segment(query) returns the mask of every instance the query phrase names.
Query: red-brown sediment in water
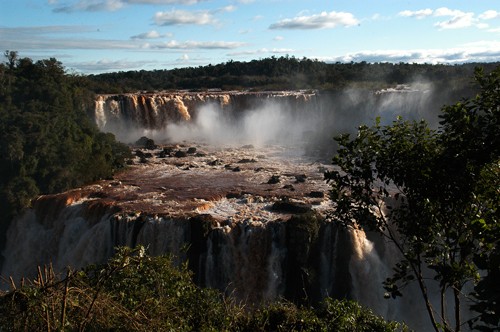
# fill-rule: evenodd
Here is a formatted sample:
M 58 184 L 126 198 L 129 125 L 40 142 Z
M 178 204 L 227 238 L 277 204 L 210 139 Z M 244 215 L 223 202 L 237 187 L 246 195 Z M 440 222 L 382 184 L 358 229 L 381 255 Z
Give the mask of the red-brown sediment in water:
M 34 205 L 39 205 L 46 201 L 51 202 L 51 209 L 58 210 L 66 206 L 82 200 L 100 215 L 107 210 L 111 212 L 121 211 L 131 213 L 140 212 L 149 215 L 162 215 L 172 217 L 185 217 L 207 213 L 218 219 L 245 220 L 250 218 L 256 221 L 267 221 L 285 217 L 280 213 L 272 212 L 270 208 L 274 202 L 284 199 L 311 205 L 316 209 L 321 209 L 328 204 L 327 198 L 310 198 L 309 193 L 313 191 L 322 191 L 326 194 L 328 187 L 323 179 L 324 165 L 320 163 L 307 161 L 299 157 L 282 156 L 289 151 L 277 146 L 268 146 L 264 148 L 244 147 L 237 148 L 233 147 L 217 148 L 199 145 L 171 146 L 173 154 L 164 158 L 157 157 L 163 148 L 151 151 L 140 150 L 144 153 L 150 153 L 154 155 L 143 162 L 136 156 L 131 166 L 118 174 L 111 180 L 104 180 L 91 185 L 55 196 L 45 196 L 38 199 Z M 196 147 L 198 152 L 179 158 L 173 156 L 176 151 L 186 151 L 190 147 Z M 273 176 L 277 179 L 277 183 L 268 183 Z M 56 200 L 62 204 L 53 205 Z

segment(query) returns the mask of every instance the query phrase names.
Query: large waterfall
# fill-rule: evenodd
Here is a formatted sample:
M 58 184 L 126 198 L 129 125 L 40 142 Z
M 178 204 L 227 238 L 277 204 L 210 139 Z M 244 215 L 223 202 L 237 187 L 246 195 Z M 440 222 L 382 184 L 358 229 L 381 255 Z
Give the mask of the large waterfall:
M 37 265 L 52 264 L 56 270 L 63 271 L 70 266 L 77 269 L 89 264 L 105 262 L 113 253 L 115 247 L 144 245 L 152 255 L 173 254 L 179 264 L 186 261 L 199 285 L 215 288 L 249 303 L 259 303 L 283 297 L 295 301 L 317 301 L 326 296 L 355 299 L 389 319 L 404 320 L 417 330 L 425 330 L 424 307 L 417 295 L 395 300 L 384 299 L 383 280 L 390 274 L 395 257 L 391 245 L 375 234 L 366 234 L 360 229 L 345 229 L 328 220 L 328 212 L 331 208 L 322 174 L 329 165 L 324 163 L 325 152 L 331 158 L 331 137 L 336 133 L 353 130 L 360 123 L 369 123 L 382 114 L 389 123 L 399 111 L 414 118 L 436 119 L 437 106 L 447 102 L 436 97 L 431 90 L 370 92 L 353 90 L 335 94 L 322 94 L 310 91 L 253 93 L 193 92 L 113 95 L 100 95 L 95 102 L 94 118 L 101 130 L 111 132 L 124 142 L 132 142 L 145 135 L 163 143 L 154 151 L 139 150 L 131 169 L 115 178 L 57 195 L 41 196 L 25 214 L 12 222 L 3 253 L 2 276 L 13 276 L 14 280 L 35 275 Z M 421 110 L 433 109 L 435 113 L 424 114 Z M 179 157 L 175 152 L 192 151 Z

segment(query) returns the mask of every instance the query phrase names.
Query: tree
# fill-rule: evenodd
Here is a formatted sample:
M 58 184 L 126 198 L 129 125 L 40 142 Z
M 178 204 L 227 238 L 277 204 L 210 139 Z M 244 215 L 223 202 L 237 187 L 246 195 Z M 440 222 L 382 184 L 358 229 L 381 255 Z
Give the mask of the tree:
M 94 96 L 85 86 L 86 82 L 83 78 L 67 75 L 61 63 L 53 58 L 34 62 L 28 58 L 19 58 L 17 52 L 5 51 L 7 63 L 0 65 L 0 247 L 8 224 L 13 217 L 27 207 L 36 195 L 63 191 L 93 181 L 111 176 L 116 169 L 123 167 L 130 154 L 128 147 L 117 142 L 113 135 L 101 133 L 86 114 L 85 104 L 93 103 Z
M 399 118 L 390 126 L 380 126 L 379 121 L 372 127 L 362 126 L 353 140 L 348 134 L 336 137 L 340 147 L 332 162 L 338 167 L 324 176 L 332 185 L 331 194 L 337 208 L 332 213 L 334 218 L 345 225 L 356 225 L 377 232 L 390 240 L 400 253 L 401 258 L 394 268 L 394 274 L 384 282 L 387 297 L 401 296 L 409 283 L 416 282 L 424 300 L 431 323 L 435 330 L 459 331 L 462 326 L 461 307 L 467 294 L 467 285 L 476 285 L 475 296 L 478 304 L 471 309 L 479 310 L 478 315 L 470 324 L 482 322 L 484 328 L 498 325 L 498 312 L 492 311 L 499 307 L 498 288 L 495 296 L 483 289 L 491 284 L 491 274 L 498 271 L 498 264 L 499 214 L 500 111 L 500 67 L 487 75 L 481 70 L 476 71 L 476 80 L 481 90 L 476 97 L 443 108 L 442 121 L 438 130 L 430 130 L 425 122 L 408 122 Z M 436 281 L 440 291 L 441 302 L 437 305 L 430 300 L 429 285 Z M 450 316 L 445 309 L 450 293 L 454 311 Z M 486 270 L 486 276 L 481 277 L 480 269 Z

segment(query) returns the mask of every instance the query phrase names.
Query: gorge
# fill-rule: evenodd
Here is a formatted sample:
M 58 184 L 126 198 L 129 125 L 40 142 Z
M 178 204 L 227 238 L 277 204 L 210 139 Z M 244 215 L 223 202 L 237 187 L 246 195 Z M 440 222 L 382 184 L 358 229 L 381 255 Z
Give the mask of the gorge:
M 61 272 L 68 266 L 79 268 L 92 263 L 103 262 L 111 256 L 116 246 L 145 245 L 153 256 L 172 252 L 180 263 L 187 261 L 198 285 L 216 288 L 249 303 L 268 301 L 282 297 L 299 302 L 305 300 L 316 301 L 326 296 L 354 298 L 387 318 L 405 321 L 415 330 L 424 330 L 424 308 L 417 297 L 408 296 L 395 300 L 384 299 L 383 281 L 391 271 L 395 256 L 390 245 L 376 235 L 357 229 L 344 229 L 328 220 L 328 210 L 334 208 L 328 198 L 328 186 L 322 178 L 334 150 L 332 136 L 342 132 L 354 132 L 357 125 L 373 123 L 378 115 L 389 124 L 397 115 L 437 123 L 437 114 L 440 106 L 458 98 L 433 91 L 432 85 L 404 86 L 375 92 L 355 89 L 336 93 L 309 91 L 283 92 L 171 92 L 98 96 L 92 111 L 100 130 L 114 134 L 123 142 L 134 143 L 143 135 L 155 140 L 155 147 L 133 146 L 135 154 L 129 169 L 110 179 L 60 194 L 41 196 L 34 202 L 33 207 L 15 221 L 8 230 L 1 275 L 17 279 L 35 274 L 36 265 L 51 264 Z

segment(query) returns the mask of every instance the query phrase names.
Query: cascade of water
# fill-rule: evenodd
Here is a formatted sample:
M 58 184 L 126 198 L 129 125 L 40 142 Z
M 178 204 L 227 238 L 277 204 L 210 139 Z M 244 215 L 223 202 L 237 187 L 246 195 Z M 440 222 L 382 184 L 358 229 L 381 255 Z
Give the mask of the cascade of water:
M 102 215 L 97 222 L 91 223 L 85 216 L 85 209 L 81 203 L 76 203 L 63 208 L 54 220 L 37 216 L 37 211 L 29 210 L 12 224 L 8 231 L 6 247 L 3 253 L 5 259 L 2 269 L 2 275 L 11 276 L 16 280 L 22 277 L 34 277 L 37 266 L 52 264 L 56 271 L 62 271 L 68 266 L 75 268 L 80 268 L 92 263 L 103 262 L 111 256 L 113 251 L 113 245 L 109 238 L 110 230 L 109 214 Z
M 383 261 L 376 251 L 372 242 L 368 240 L 364 231 L 357 229 L 351 229 L 349 233 L 351 238 L 353 253 L 350 263 L 350 272 L 353 286 L 352 293 L 353 298 L 367 306 L 375 309 L 378 313 L 387 317 L 388 313 L 388 302 L 384 297 L 384 291 L 382 287 L 382 283 L 388 275 L 388 269 Z
M 287 252 L 286 245 L 286 228 L 283 223 L 271 223 L 266 225 L 271 233 L 271 250 L 269 254 L 267 266 L 268 275 L 267 288 L 263 296 L 263 300 L 271 300 L 276 299 L 283 295 L 285 286 L 284 285 L 284 272 L 283 263 L 286 259 Z
M 98 96 L 95 102 L 95 118 L 97 126 L 101 129 L 105 127 L 106 123 L 106 118 L 105 109 L 104 111 L 106 101 L 104 100 L 103 96 Z
M 320 284 L 320 295 L 323 297 L 332 296 L 332 291 L 335 285 L 335 279 L 337 264 L 337 249 L 339 234 L 334 228 L 332 223 L 327 223 L 324 228 L 321 239 L 320 260 L 320 276 L 319 280 Z

